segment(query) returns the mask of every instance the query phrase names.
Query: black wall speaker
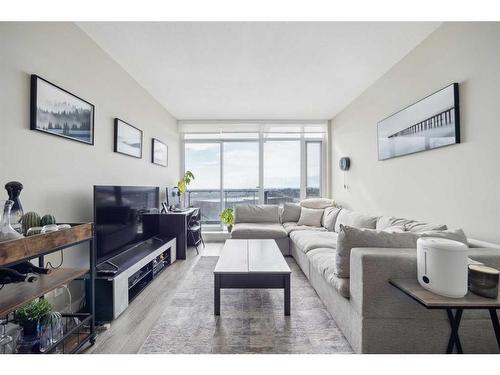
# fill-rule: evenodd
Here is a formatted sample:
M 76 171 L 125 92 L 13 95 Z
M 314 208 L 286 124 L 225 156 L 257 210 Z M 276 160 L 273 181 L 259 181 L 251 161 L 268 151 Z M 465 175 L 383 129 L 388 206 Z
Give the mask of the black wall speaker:
M 341 157 L 339 162 L 339 166 L 342 171 L 346 171 L 349 170 L 350 166 L 350 158 L 348 157 Z

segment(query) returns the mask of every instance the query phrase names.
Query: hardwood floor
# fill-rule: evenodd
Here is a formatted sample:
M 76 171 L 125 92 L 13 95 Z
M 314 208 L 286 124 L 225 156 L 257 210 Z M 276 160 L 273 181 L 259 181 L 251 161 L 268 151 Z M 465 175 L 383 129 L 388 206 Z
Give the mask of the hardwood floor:
M 112 322 L 110 328 L 99 333 L 95 344 L 87 349 L 85 353 L 119 354 L 117 353 L 130 354 L 137 353 L 148 336 L 154 325 L 159 319 L 184 278 L 199 260 L 201 256 L 218 256 L 224 243 L 207 243 L 205 248 L 199 247 L 200 252 L 198 256 L 194 247 L 188 249 L 186 260 L 177 260 L 155 280 L 132 302 L 128 308 L 119 318 Z

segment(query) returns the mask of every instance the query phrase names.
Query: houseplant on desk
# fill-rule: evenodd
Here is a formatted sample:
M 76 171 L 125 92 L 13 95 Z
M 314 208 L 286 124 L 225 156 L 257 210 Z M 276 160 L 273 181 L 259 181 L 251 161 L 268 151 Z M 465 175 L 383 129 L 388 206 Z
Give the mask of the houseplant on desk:
M 189 185 L 195 178 L 192 172 L 188 170 L 184 173 L 183 177 L 179 180 L 177 184 L 179 200 L 180 201 L 184 203 L 184 199 L 180 199 L 181 195 L 181 194 L 185 194 Z
M 234 222 L 234 212 L 232 208 L 226 208 L 221 212 L 219 216 L 222 222 L 222 223 L 226 225 L 229 233 L 233 230 L 232 229 Z

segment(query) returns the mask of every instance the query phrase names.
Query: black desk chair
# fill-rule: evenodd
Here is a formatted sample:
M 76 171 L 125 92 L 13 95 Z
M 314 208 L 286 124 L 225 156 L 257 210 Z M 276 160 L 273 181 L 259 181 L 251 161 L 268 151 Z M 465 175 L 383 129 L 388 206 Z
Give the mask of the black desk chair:
M 187 236 L 188 244 L 195 246 L 198 255 L 199 253 L 198 246 L 201 242 L 205 248 L 205 244 L 201 232 L 202 231 L 201 218 L 201 212 L 199 208 L 194 210 L 189 219 L 187 229 Z

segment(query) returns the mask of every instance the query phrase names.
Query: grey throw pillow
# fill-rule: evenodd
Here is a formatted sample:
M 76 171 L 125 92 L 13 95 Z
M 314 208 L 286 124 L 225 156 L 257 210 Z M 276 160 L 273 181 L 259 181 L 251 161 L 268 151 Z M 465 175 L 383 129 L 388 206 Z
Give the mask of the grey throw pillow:
M 297 225 L 304 225 L 316 227 L 321 227 L 321 221 L 323 214 L 324 209 L 313 209 L 302 207 L 300 217 L 298 223 L 297 221 Z
M 299 220 L 301 212 L 301 207 L 299 204 L 295 203 L 285 203 L 283 207 L 283 211 L 281 217 L 281 221 L 282 223 L 291 222 L 296 222 Z
M 433 224 L 421 222 L 413 221 L 412 222 L 405 224 L 405 230 L 410 232 L 419 233 L 431 231 L 442 231 L 447 229 L 447 226 L 442 224 Z
M 376 229 L 377 217 L 375 216 L 366 215 L 362 213 L 345 209 L 342 209 L 338 215 L 335 225 L 335 231 L 339 232 L 341 224 L 345 226 L 348 226 L 356 228 Z
M 340 211 L 341 211 L 341 208 L 337 207 L 328 207 L 324 209 L 324 211 L 322 219 L 322 226 L 328 230 L 329 231 L 334 231 L 335 223 L 336 220 Z
M 341 224 L 339 234 L 337 239 L 336 268 L 335 272 L 338 277 L 345 278 L 350 278 L 350 257 L 352 248 L 363 247 L 388 248 L 416 248 L 416 242 L 419 237 L 416 233 L 405 232 L 401 233 L 394 232 L 378 231 L 371 229 L 361 229 L 345 226 Z

